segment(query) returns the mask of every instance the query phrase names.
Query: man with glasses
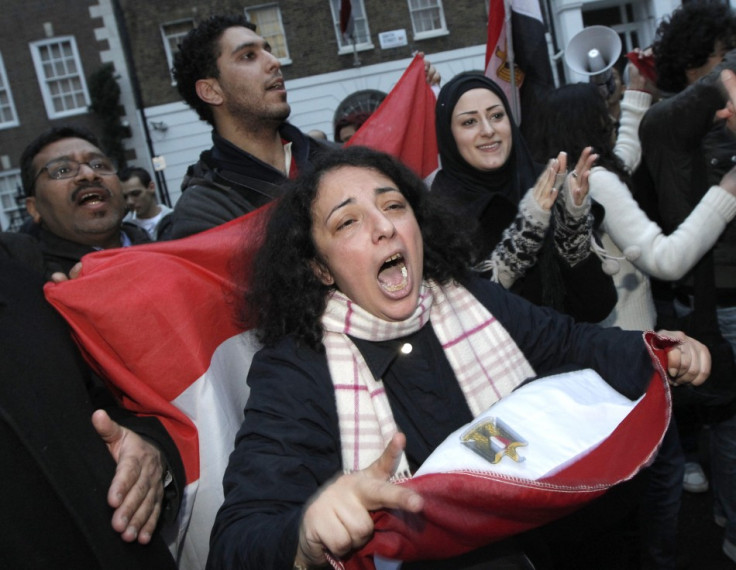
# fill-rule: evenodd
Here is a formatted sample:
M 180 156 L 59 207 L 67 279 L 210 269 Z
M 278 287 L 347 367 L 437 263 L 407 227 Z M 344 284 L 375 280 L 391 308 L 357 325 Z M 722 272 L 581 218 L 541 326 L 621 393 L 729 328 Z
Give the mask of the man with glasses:
M 179 452 L 158 417 L 137 415 L 123 409 L 98 377 L 85 365 L 63 321 L 44 300 L 41 273 L 68 272 L 86 253 L 150 240 L 142 229 L 120 225 L 126 210 L 122 190 L 115 168 L 89 131 L 73 127 L 56 127 L 42 134 L 26 147 L 21 157 L 21 175 L 28 211 L 35 223 L 31 234 L 0 232 L 0 446 L 12 459 L 0 467 L 0 504 L 12 506 L 0 515 L 0 558 L 12 567 L 57 568 L 175 568 L 174 562 L 158 530 L 162 521 L 175 522 L 185 478 Z M 16 516 L 28 502 L 33 503 L 22 522 Z M 24 265 L 37 269 L 37 276 Z
M 21 157 L 21 177 L 26 197 L 26 208 L 35 223 L 31 231 L 40 245 L 44 272 L 49 279 L 53 273 L 61 272 L 67 275 L 82 256 L 93 251 L 126 246 L 150 241 L 144 231 L 131 224 L 122 224 L 126 209 L 122 188 L 113 163 L 102 151 L 94 135 L 79 127 L 64 126 L 50 129 L 28 144 Z M 3 235 L 0 242 L 16 242 L 22 239 Z M 36 259 L 30 263 L 38 267 Z M 29 261 L 27 253 L 24 258 Z

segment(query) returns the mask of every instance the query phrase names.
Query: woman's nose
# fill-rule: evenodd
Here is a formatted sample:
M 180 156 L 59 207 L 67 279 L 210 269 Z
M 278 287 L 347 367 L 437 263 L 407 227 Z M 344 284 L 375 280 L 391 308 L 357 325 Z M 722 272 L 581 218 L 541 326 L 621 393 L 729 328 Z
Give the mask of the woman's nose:
M 483 118 L 480 122 L 481 128 L 481 133 L 485 135 L 492 135 L 495 131 L 491 122 L 487 119 Z
M 396 229 L 393 223 L 383 212 L 379 212 L 374 217 L 373 233 L 374 241 L 379 241 L 382 239 L 391 237 L 396 233 Z

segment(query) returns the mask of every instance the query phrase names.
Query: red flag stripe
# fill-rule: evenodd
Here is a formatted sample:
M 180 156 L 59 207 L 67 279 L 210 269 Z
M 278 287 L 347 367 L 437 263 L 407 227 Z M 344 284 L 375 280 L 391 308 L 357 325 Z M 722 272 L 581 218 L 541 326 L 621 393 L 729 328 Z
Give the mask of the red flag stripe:
M 426 82 L 423 57 L 416 55 L 400 79 L 378 108 L 351 138 L 346 145 L 360 145 L 383 151 L 398 158 L 424 179 L 438 168 L 438 155 L 435 128 L 435 108 L 436 98 L 432 90 Z
M 339 19 L 340 19 L 340 30 L 342 34 L 345 34 L 348 30 L 350 20 L 352 16 L 352 7 L 351 0 L 341 0 Z

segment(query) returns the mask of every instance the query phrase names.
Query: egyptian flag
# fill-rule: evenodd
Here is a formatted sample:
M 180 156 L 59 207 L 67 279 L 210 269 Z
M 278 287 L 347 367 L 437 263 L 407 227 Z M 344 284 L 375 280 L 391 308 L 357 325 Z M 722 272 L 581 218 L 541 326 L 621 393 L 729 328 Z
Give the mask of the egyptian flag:
M 101 376 L 108 379 L 124 406 L 140 414 L 159 417 L 178 446 L 185 467 L 186 483 L 177 525 L 167 538 L 181 569 L 203 569 L 207 557 L 209 536 L 216 513 L 223 500 L 222 479 L 248 396 L 246 377 L 253 354 L 259 348 L 249 325 L 234 316 L 248 278 L 246 270 L 260 242 L 269 206 L 233 221 L 185 239 L 96 252 L 84 257 L 81 277 L 45 287 L 46 296 L 68 321 L 88 361 Z M 426 505 L 419 519 L 391 511 L 373 513 L 377 532 L 363 550 L 338 564 L 347 568 L 372 568 L 376 556 L 400 560 L 447 558 L 555 519 L 597 497 L 618 482 L 629 478 L 653 458 L 669 420 L 669 395 L 663 367 L 670 342 L 650 333 L 645 338 L 657 367 L 647 394 L 636 403 L 620 398 L 603 381 L 574 378 L 567 384 L 585 389 L 571 400 L 566 387 L 539 393 L 520 390 L 461 432 L 450 437 L 420 474 L 406 482 L 424 496 Z M 503 469 L 516 468 L 514 456 L 521 457 L 525 478 Z M 550 459 L 539 451 L 560 448 L 567 453 Z M 569 423 L 567 431 L 553 425 L 555 415 Z M 487 460 L 500 456 L 498 467 Z M 484 424 L 493 420 L 497 433 Z M 580 440 L 579 431 L 591 437 Z M 529 430 L 532 416 L 536 430 Z M 550 412 L 544 417 L 529 415 Z
M 502 87 L 513 109 L 517 110 L 515 116 L 517 123 L 521 125 L 521 119 L 533 109 L 535 101 L 543 97 L 546 92 L 555 87 L 550 65 L 545 35 L 546 29 L 538 0 L 490 0 L 485 75 L 493 80 Z M 514 87 L 512 90 L 511 71 L 511 61 L 513 61 L 514 77 Z M 507 10 L 511 10 L 510 28 L 506 20 Z
M 349 42 L 354 38 L 354 19 L 352 9 L 352 0 L 341 0 L 340 6 L 339 19 L 340 31 L 346 41 Z
M 435 110 L 436 96 L 426 81 L 423 56 L 417 54 L 399 80 L 381 104 L 350 139 L 345 146 L 359 145 L 381 150 L 397 157 L 420 177 L 425 178 L 438 168 L 438 154 L 435 127 Z
M 136 412 L 159 416 L 177 444 L 185 467 L 187 482 L 178 523 L 178 532 L 168 540 L 182 568 L 203 568 L 207 557 L 210 529 L 223 498 L 222 479 L 236 432 L 242 422 L 248 391 L 245 381 L 250 360 L 258 347 L 252 332 L 233 318 L 244 280 L 239 268 L 246 266 L 260 242 L 268 207 L 211 230 L 180 240 L 98 252 L 84 257 L 82 276 L 74 280 L 45 287 L 48 300 L 69 320 L 79 343 L 93 367 L 112 383 L 124 406 Z M 423 60 L 417 56 L 377 112 L 370 131 L 362 130 L 352 138 L 357 142 L 398 156 L 419 173 L 431 172 L 438 166 L 434 127 L 434 94 L 424 80 Z
M 371 570 L 376 567 L 396 569 L 396 561 L 416 561 L 451 558 L 553 521 L 578 509 L 602 495 L 613 486 L 629 479 L 653 461 L 670 420 L 670 394 L 665 371 L 667 350 L 677 342 L 646 332 L 645 338 L 656 369 L 645 395 L 637 401 L 631 401 L 614 391 L 592 370 L 576 371 L 540 379 L 524 385 L 445 439 L 411 479 L 398 483 L 413 489 L 424 498 L 424 508 L 416 515 L 394 510 L 382 510 L 373 514 L 375 530 L 372 539 L 357 553 L 344 560 L 332 560 L 334 567 L 349 570 Z
M 88 361 L 101 377 L 108 379 L 124 407 L 141 414 L 158 416 L 178 446 L 187 477 L 176 529 L 166 537 L 181 569 L 204 569 L 209 549 L 209 536 L 216 512 L 223 500 L 222 479 L 248 396 L 246 377 L 253 354 L 259 348 L 251 331 L 234 315 L 243 292 L 240 277 L 260 242 L 261 228 L 268 211 L 268 206 L 220 227 L 185 239 L 96 252 L 84 257 L 81 277 L 61 284 L 46 284 L 46 297 L 71 324 L 73 332 Z

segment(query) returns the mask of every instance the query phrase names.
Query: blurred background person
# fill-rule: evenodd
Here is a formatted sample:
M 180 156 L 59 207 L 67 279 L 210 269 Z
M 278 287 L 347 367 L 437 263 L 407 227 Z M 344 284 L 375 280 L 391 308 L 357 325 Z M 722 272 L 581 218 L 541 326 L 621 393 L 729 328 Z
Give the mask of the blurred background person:
M 172 209 L 165 205 L 159 204 L 156 195 L 156 186 L 147 170 L 140 167 L 128 167 L 123 169 L 118 173 L 123 189 L 123 193 L 128 211 L 123 221 L 131 223 L 138 226 L 144 230 L 152 241 L 164 239 L 170 226 Z

